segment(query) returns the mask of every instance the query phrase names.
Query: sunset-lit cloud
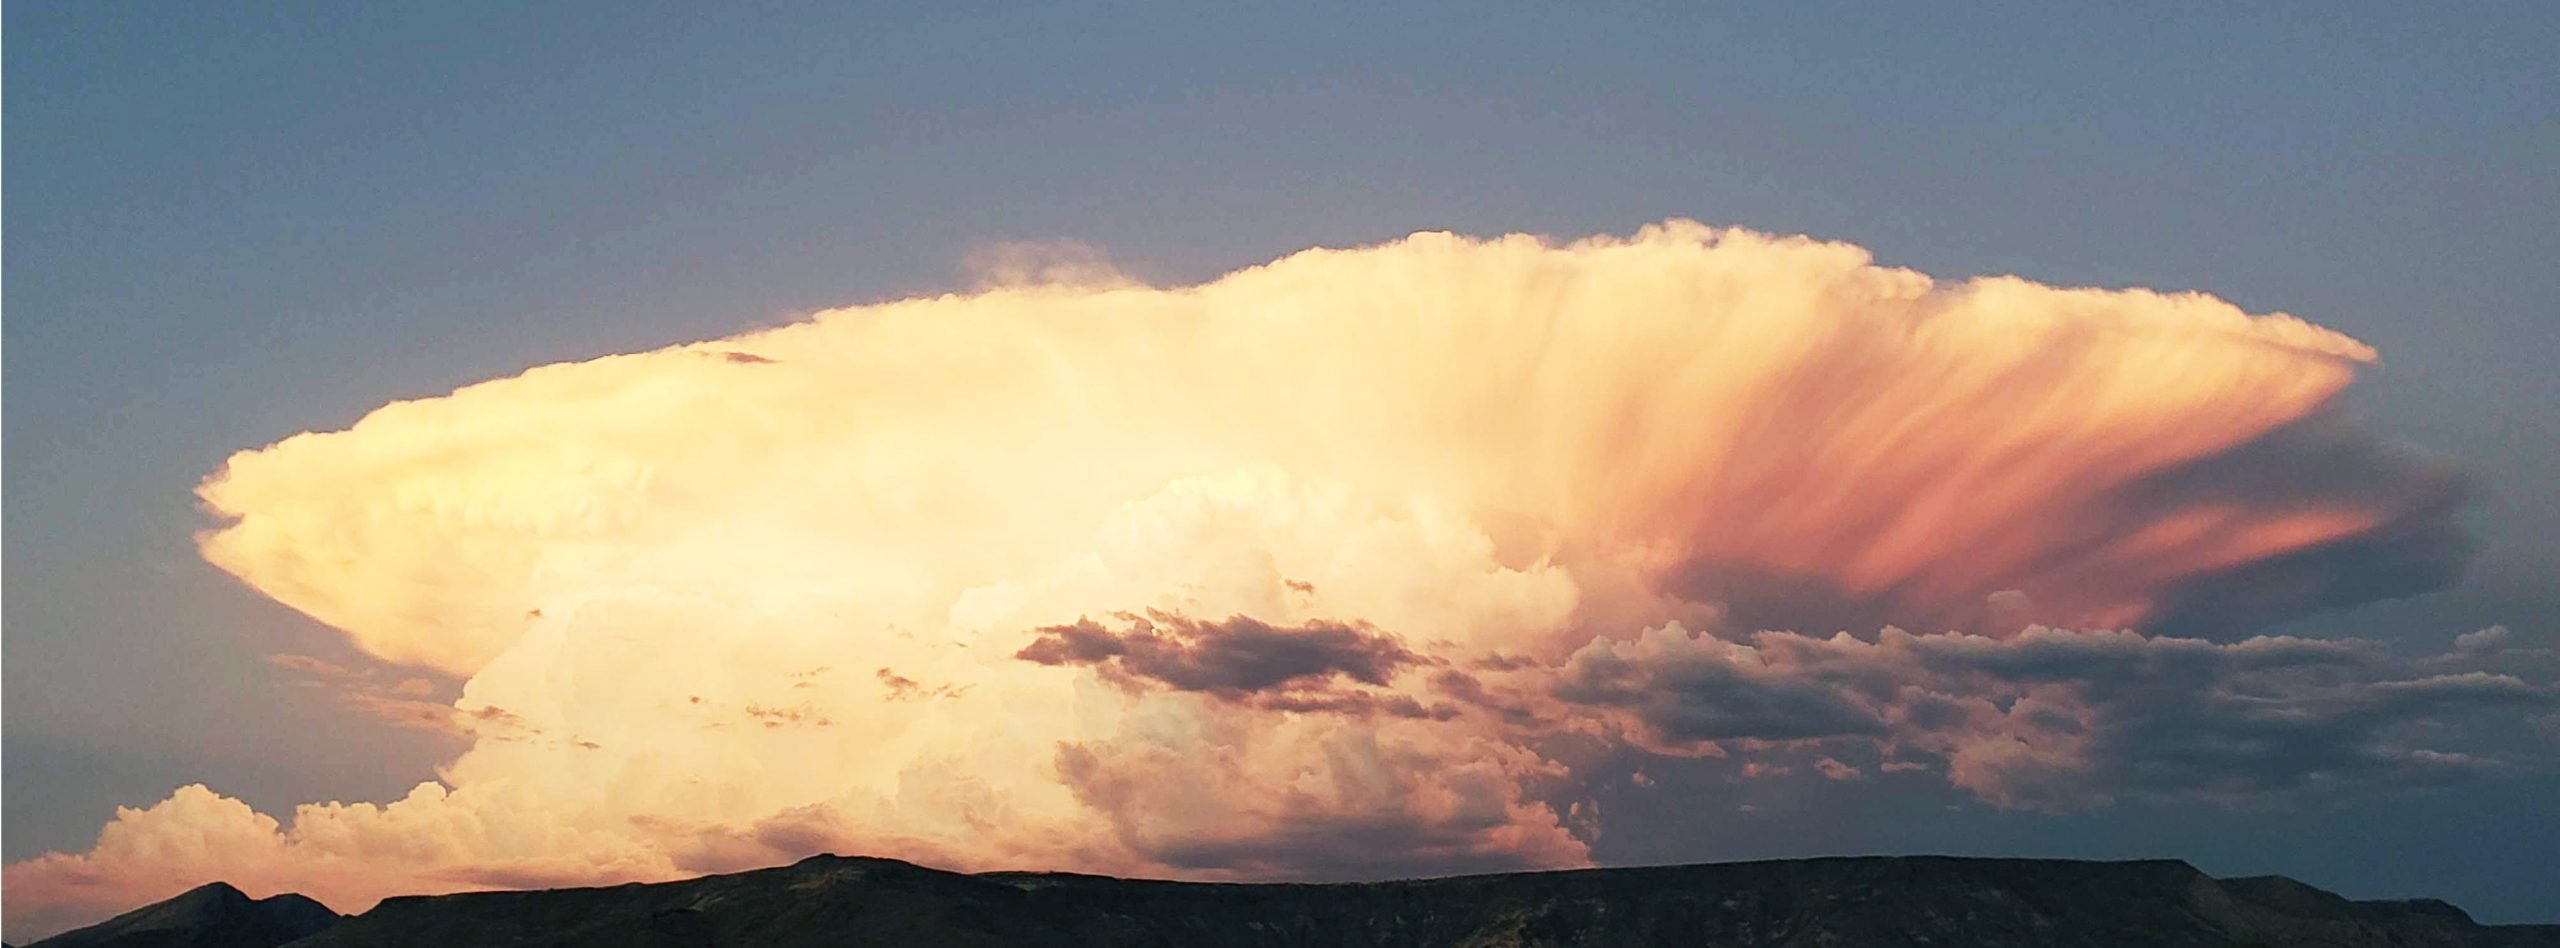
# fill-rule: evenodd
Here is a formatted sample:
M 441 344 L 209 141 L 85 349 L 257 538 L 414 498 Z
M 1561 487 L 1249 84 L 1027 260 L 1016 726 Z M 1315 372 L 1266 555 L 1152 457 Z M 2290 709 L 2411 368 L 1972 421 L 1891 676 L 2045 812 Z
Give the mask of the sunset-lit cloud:
M 473 744 L 402 801 L 305 806 L 281 821 L 199 786 L 116 818 L 89 854 L 52 854 L 8 867 L 11 921 L 95 917 L 218 876 L 254 891 L 298 889 L 348 911 L 395 892 L 661 878 L 854 850 L 966 869 L 1046 868 L 1203 878 L 1345 877 L 1587 864 L 1599 816 L 1587 790 L 1603 781 L 1688 793 L 1632 767 L 1578 771 L 1556 742 L 1598 742 L 1636 756 L 1752 756 L 1758 779 L 1828 779 L 1874 791 L 1926 771 L 1999 807 L 2065 810 L 2154 795 L 2211 799 L 2448 779 L 2509 766 L 2477 733 L 2553 711 L 2552 669 L 2495 635 L 2440 656 L 2394 657 L 2359 642 L 2244 637 L 2265 622 L 2447 583 L 2461 564 L 2456 477 L 2353 426 L 2336 401 L 2374 352 L 2339 333 L 2194 294 L 2052 288 L 2009 277 L 1943 285 L 1847 245 L 1674 223 L 1575 244 L 1423 234 L 1373 249 L 1309 251 L 1193 287 L 1149 288 L 1114 274 L 1096 253 L 994 253 L 984 290 L 846 309 L 731 339 L 535 369 L 237 455 L 202 485 L 205 557 L 252 588 L 331 626 L 387 666 L 350 692 L 397 710 L 433 702 Z M 277 658 L 287 672 L 335 681 L 357 673 Z M 463 682 L 448 707 L 426 673 Z

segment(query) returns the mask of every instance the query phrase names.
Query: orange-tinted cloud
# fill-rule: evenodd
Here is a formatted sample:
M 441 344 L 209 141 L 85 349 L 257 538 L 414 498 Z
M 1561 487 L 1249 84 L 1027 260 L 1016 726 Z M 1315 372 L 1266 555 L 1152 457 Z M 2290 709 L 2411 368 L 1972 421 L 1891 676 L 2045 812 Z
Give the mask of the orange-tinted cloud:
M 1191 288 L 1138 286 L 1085 252 L 999 253 L 985 291 L 825 312 L 797 325 L 666 350 L 542 367 L 238 454 L 204 484 L 204 556 L 256 590 L 338 629 L 371 656 L 464 680 L 449 710 L 475 743 L 403 802 L 310 807 L 276 822 L 198 788 L 118 818 L 96 850 L 10 866 L 11 914 L 134 904 L 191 878 L 302 889 L 351 910 L 387 893 L 444 887 L 664 877 L 843 848 L 967 868 L 1065 868 L 1229 879 L 1578 864 L 1595 817 L 1544 742 L 1563 733 L 1685 754 L 1824 740 L 1908 745 L 1947 762 L 1949 779 L 1990 796 L 2088 801 L 2122 780 L 2104 743 L 1963 743 L 2007 721 L 2049 733 L 2074 714 L 2090 736 L 2128 704 L 1997 663 L 2027 629 L 2264 620 L 2442 582 L 2459 562 L 2453 477 L 2347 424 L 2335 401 L 2374 352 L 2337 332 L 2198 295 L 2054 288 L 2005 277 L 1944 286 L 1847 245 L 1674 223 L 1576 244 L 1424 234 L 1374 249 L 1309 251 Z M 1708 638 L 1663 629 L 1874 629 L 1886 623 L 1997 633 L 1927 645 Z M 2357 681 L 2381 715 L 2436 715 L 2463 687 L 2373 673 Z M 1869 695 L 1868 680 L 1933 689 L 1952 705 Z M 428 699 L 406 684 L 367 692 L 385 703 Z M 1823 651 L 1866 677 L 1831 677 Z

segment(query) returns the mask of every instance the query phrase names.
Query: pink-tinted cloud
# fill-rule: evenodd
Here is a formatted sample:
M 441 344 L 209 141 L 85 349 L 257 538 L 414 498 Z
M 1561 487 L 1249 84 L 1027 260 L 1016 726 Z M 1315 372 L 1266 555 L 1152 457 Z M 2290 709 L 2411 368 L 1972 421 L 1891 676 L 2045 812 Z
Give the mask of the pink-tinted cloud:
M 276 820 L 199 787 L 118 817 L 93 849 L 9 866 L 10 926 L 126 907 L 209 878 L 310 892 L 345 910 L 397 891 L 651 878 L 785 860 L 822 848 L 903 856 L 963 868 L 1058 868 L 1215 878 L 1309 877 L 1578 864 L 1600 822 L 1587 788 L 1628 774 L 1575 771 L 1552 744 L 1595 740 L 1662 754 L 1892 752 L 2004 806 L 2066 807 L 2179 789 L 2216 798 L 2487 771 L 2505 757 L 2417 727 L 2545 709 L 2550 681 L 2483 639 L 2451 656 L 2398 662 L 2357 644 L 2238 638 L 2252 622 L 2445 583 L 2461 562 L 2455 477 L 2348 424 L 2335 405 L 2373 351 L 2335 331 L 2194 294 L 2055 288 L 2007 277 L 1945 285 L 1847 246 L 1676 222 L 1577 243 L 1422 234 L 1378 248 L 1309 251 L 1189 288 L 1139 286 L 1079 248 L 1014 248 L 989 256 L 981 291 L 824 312 L 793 326 L 670 349 L 538 368 L 235 455 L 204 484 L 204 556 L 257 591 L 332 626 L 371 658 L 459 680 L 450 702 L 426 679 L 279 659 L 374 713 L 455 727 L 471 745 L 403 801 L 307 806 Z M 2061 631 L 2154 625 L 2205 638 Z

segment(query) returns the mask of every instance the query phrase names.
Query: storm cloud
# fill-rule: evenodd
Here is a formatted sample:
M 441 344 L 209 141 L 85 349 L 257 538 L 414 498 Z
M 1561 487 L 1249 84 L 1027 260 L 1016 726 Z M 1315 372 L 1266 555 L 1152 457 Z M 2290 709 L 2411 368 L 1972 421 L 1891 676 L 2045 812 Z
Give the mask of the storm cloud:
M 2353 642 L 2250 637 L 2263 622 L 2448 583 L 2462 565 L 2459 477 L 2350 423 L 2338 401 L 2375 352 L 2341 333 L 2197 294 L 2050 287 L 2007 276 L 1944 284 L 1841 244 L 1675 222 L 1580 242 L 1422 234 L 1373 248 L 1307 251 L 1192 287 L 1148 288 L 1089 254 L 1025 264 L 1009 250 L 978 291 L 854 307 L 723 340 L 535 368 L 237 454 L 203 482 L 203 556 L 256 591 L 334 628 L 383 670 L 346 670 L 364 681 L 455 680 L 470 745 L 402 800 L 305 805 L 279 819 L 201 786 L 117 815 L 88 853 L 54 853 L 7 867 L 10 918 L 100 916 L 220 875 L 254 892 L 296 888 L 351 911 L 393 892 L 664 878 L 839 849 L 970 869 L 1058 869 L 1244 880 L 1584 864 L 1604 819 L 1589 788 L 1634 777 L 1569 766 L 1559 742 L 1600 742 L 1638 756 L 1801 753 L 1758 772 L 1883 792 L 1849 775 L 1930 769 L 1999 806 L 2066 810 L 2144 794 L 2219 800 L 2482 777 L 2547 756 L 2499 736 L 2549 709 L 2552 675 L 2509 643 L 2401 659 Z

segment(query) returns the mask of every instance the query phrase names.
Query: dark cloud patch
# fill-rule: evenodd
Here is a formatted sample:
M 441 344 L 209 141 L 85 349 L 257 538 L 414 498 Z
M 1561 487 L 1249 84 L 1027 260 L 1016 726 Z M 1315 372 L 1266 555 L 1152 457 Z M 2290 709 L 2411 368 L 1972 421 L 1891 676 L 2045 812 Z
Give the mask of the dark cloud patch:
M 2476 546 L 2449 518 L 2455 505 L 2448 501 L 2442 518 L 2423 519 L 2369 535 L 2330 543 L 2240 567 L 2205 574 L 2176 585 L 2164 595 L 2159 615 L 2146 625 L 2163 633 L 2225 638 L 2305 615 L 2442 591 L 2461 578 Z
M 2454 520 L 2472 493 L 2467 480 L 2453 468 L 2360 430 L 2331 407 L 2218 454 L 2137 481 L 2120 490 L 2115 500 L 2135 517 L 2148 518 L 2203 501 L 2261 509 L 2369 511 L 2377 522 L 2351 536 L 2278 556 L 2202 573 L 2165 590 L 2147 627 L 2164 633 L 2216 637 L 2235 635 L 2308 614 L 2436 591 L 2452 586 L 2468 564 L 2476 546 Z
M 2375 646 L 2361 641 L 2263 637 L 2227 645 L 2196 639 L 2146 636 L 2122 631 L 2076 632 L 2031 628 L 2028 633 L 2006 640 L 1967 635 L 1926 635 L 1888 634 L 1888 638 L 1929 670 L 1948 675 L 1978 674 L 2017 684 L 2076 683 L 2094 686 L 2119 686 L 2148 681 L 2185 680 L 2231 672 L 2286 669 L 2351 671 L 2367 668 L 2383 657 Z
M 2115 702 L 2098 707 L 2085 734 L 2057 734 L 2030 721 L 2018 724 L 2008 732 L 2019 744 L 2061 749 L 2055 760 L 1990 761 L 1968 774 L 1961 754 L 1954 763 L 1960 782 L 1999 806 L 2062 811 L 2104 805 L 2126 797 L 2149 800 L 2196 799 L 2234 805 L 2251 804 L 2301 793 L 2434 785 L 2478 778 L 2512 765 L 2499 755 L 2469 750 L 2438 750 L 2444 734 L 2502 706 L 2548 705 L 2520 687 L 2500 695 L 2439 682 L 2350 686 L 2321 694 L 2274 700 L 2251 700 L 2227 694 L 2193 694 L 2184 704 L 2143 705 Z M 2406 698 L 2384 700 L 2394 690 Z
M 1259 694 L 1321 687 L 1340 680 L 1381 687 L 1406 668 L 1434 663 L 1389 636 L 1363 626 L 1321 621 L 1281 628 L 1240 614 L 1223 621 L 1206 622 L 1152 610 L 1145 617 L 1122 615 L 1125 627 L 1115 630 L 1090 619 L 1036 630 L 1037 638 L 1015 657 L 1046 665 L 1081 665 L 1096 668 L 1107 679 L 1129 688 L 1159 687 L 1238 700 Z
M 505 743 L 553 742 L 554 738 L 542 728 L 534 725 L 517 713 L 496 705 L 484 704 L 477 707 L 452 706 L 443 709 L 454 731 L 478 741 Z
M 888 667 L 878 668 L 875 676 L 887 692 L 887 701 L 900 701 L 960 697 L 975 685 L 957 685 L 947 684 L 928 686 L 914 679 L 898 674 Z
M 1567 728 L 1568 723 L 1557 718 L 1557 704 L 1543 698 L 1534 684 L 1524 691 L 1504 676 L 1489 676 L 1502 684 L 1488 687 L 1485 678 L 1457 668 L 1445 667 L 1430 674 L 1423 684 L 1442 700 L 1431 705 L 1435 718 L 1455 717 L 1463 709 L 1486 714 L 1520 734 L 1551 734 Z M 1511 670 L 1534 667 L 1523 665 Z
M 822 712 L 810 705 L 782 706 L 769 706 L 749 703 L 742 709 L 749 719 L 768 729 L 811 726 L 818 727 L 832 726 L 834 722 Z
M 1645 724 L 1653 743 L 1678 747 L 1739 739 L 1786 741 L 1885 734 L 1885 719 L 1868 703 L 1858 699 L 1843 681 L 1767 673 L 1764 666 L 1735 658 L 1711 638 L 1707 647 L 1631 656 L 1600 642 L 1576 652 L 1563 668 L 1555 695 L 1571 703 L 1629 710 Z
M 2383 785 L 2426 785 L 2552 760 L 2553 748 L 2510 725 L 2560 711 L 2560 685 L 2548 669 L 2509 654 L 2505 635 L 2466 638 L 2467 650 L 2408 660 L 2361 641 L 2263 637 L 2227 644 L 2116 631 L 2082 632 L 2032 627 L 2010 640 L 1950 633 L 1919 636 L 1890 628 L 1873 640 L 1762 631 L 1741 642 L 1694 635 L 1672 625 L 1629 642 L 1595 641 L 1556 673 L 1551 695 L 1570 704 L 1616 713 L 1631 741 L 1660 753 L 1719 754 L 1724 744 L 1872 745 L 1880 752 L 1938 756 L 1952 781 L 2000 807 L 2059 810 L 2102 805 L 2123 797 L 2247 802 L 2285 793 Z
M 1540 663 L 1529 657 L 1494 651 L 1469 663 L 1471 667 L 1487 671 L 1512 671 L 1528 668 L 1537 667 Z

